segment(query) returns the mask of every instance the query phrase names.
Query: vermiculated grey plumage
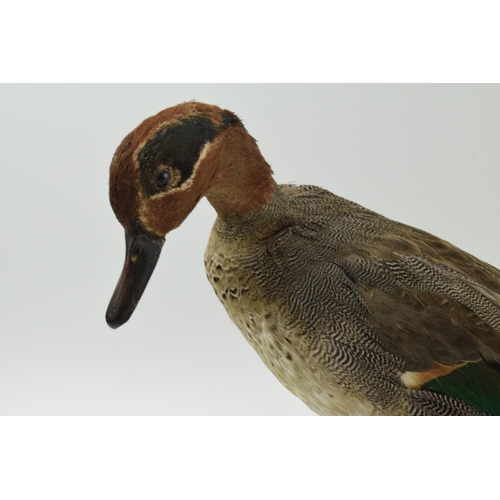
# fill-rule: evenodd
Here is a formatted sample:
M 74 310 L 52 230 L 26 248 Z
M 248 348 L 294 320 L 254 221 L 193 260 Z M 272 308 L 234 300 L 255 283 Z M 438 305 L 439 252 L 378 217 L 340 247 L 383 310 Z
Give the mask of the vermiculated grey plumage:
M 410 390 L 401 380 L 405 372 L 426 372 L 437 365 L 458 365 L 468 361 L 500 361 L 500 271 L 447 243 L 427 233 L 391 220 L 317 187 L 281 185 L 264 209 L 241 220 L 215 222 L 206 254 L 207 275 L 228 313 L 278 379 L 316 412 L 326 414 L 357 412 L 361 414 L 478 415 L 478 411 L 462 401 L 433 392 Z M 302 367 L 306 365 L 316 367 L 310 377 Z

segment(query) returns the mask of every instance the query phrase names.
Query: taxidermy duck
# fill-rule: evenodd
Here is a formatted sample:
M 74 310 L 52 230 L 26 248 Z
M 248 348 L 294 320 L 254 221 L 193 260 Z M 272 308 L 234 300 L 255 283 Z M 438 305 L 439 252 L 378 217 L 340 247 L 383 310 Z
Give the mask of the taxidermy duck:
M 282 384 L 319 415 L 500 415 L 500 271 L 434 235 L 389 219 L 318 187 L 276 184 L 273 173 L 254 140 L 234 113 L 206 103 L 188 102 L 167 109 L 145 120 L 120 143 L 110 167 L 110 199 L 115 215 L 125 229 L 126 253 L 124 268 L 105 316 L 110 327 L 116 328 L 128 321 L 137 305 L 158 260 L 165 236 L 180 225 L 204 195 L 218 213 L 205 254 L 206 274 L 224 308 L 257 353 Z

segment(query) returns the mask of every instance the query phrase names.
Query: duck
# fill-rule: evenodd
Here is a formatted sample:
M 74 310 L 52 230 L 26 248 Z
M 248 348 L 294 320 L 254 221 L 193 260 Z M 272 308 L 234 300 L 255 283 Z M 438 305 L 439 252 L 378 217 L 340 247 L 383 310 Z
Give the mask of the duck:
M 308 185 L 278 184 L 255 139 L 248 133 L 241 119 L 233 112 L 214 105 L 191 101 L 172 106 L 143 121 L 121 141 L 111 162 L 109 184 L 110 204 L 125 233 L 126 254 L 124 266 L 105 315 L 109 327 L 118 328 L 130 319 L 156 266 L 167 234 L 179 227 L 204 196 L 217 213 L 205 254 L 206 275 L 222 305 L 252 347 L 279 381 L 318 415 L 482 416 L 500 414 L 500 271 L 447 242 L 424 231 L 390 219 L 323 189 Z

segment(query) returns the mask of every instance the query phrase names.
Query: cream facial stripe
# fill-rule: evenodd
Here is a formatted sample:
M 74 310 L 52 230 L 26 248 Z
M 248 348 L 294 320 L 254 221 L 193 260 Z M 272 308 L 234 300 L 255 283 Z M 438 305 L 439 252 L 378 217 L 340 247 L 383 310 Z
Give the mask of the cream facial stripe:
M 205 158 L 213 143 L 207 142 L 204 146 L 200 153 L 199 157 L 193 168 L 192 174 L 188 180 L 179 186 L 164 192 L 160 192 L 148 198 L 152 199 L 156 199 L 161 198 L 174 192 L 183 191 L 190 188 L 193 183 L 195 177 L 199 166 L 203 159 Z
M 193 168 L 193 172 L 189 178 L 185 183 L 180 186 L 175 188 L 169 192 L 177 191 L 181 191 L 187 189 L 192 185 L 200 164 L 207 155 L 213 144 L 212 142 L 207 142 L 203 147 L 197 160 Z
M 186 116 L 182 114 L 178 114 L 173 118 L 169 121 L 160 123 L 154 128 L 150 131 L 145 140 L 141 142 L 134 152 L 132 158 L 135 165 L 137 169 L 140 169 L 140 165 L 138 161 L 138 156 L 145 146 L 150 141 L 158 134 L 162 131 L 180 122 L 184 119 L 186 119 Z
M 202 115 L 190 116 L 160 128 L 142 147 L 135 155 L 135 164 L 138 171 L 143 198 L 151 198 L 188 187 L 192 178 L 197 165 L 207 144 L 213 142 L 219 131 L 208 118 Z M 163 166 L 169 168 L 174 172 L 178 173 L 178 187 L 161 186 L 157 184 L 156 180 L 159 170 Z

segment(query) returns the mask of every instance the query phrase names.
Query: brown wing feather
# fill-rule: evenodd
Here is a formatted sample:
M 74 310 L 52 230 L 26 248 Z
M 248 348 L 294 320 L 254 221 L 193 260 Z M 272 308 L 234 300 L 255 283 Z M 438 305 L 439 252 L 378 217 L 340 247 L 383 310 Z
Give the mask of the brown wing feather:
M 499 336 L 497 332 L 466 307 L 458 303 L 428 292 L 417 292 L 399 291 L 390 293 L 359 282 L 359 289 L 372 311 L 370 324 L 388 351 L 404 359 L 407 363 L 406 370 L 424 372 L 434 368 L 436 364 L 453 366 L 472 361 L 479 361 L 483 358 L 491 358 L 500 352 Z
M 338 254 L 343 267 L 358 284 L 358 289 L 371 309 L 370 324 L 388 351 L 404 359 L 410 371 L 426 372 L 440 365 L 455 366 L 466 362 L 493 361 L 500 364 L 500 271 L 446 242 L 425 232 L 401 224 L 395 223 L 391 234 L 380 234 L 365 242 L 353 245 Z

